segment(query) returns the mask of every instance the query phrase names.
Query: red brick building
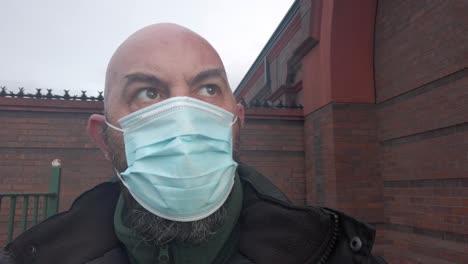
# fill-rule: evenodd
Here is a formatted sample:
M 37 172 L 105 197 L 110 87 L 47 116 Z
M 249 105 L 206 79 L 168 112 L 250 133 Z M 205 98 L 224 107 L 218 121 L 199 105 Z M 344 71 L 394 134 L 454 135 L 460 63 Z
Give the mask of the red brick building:
M 367 0 L 357 1 L 333 0 L 298 0 L 292 6 L 236 90 L 237 100 L 247 105 L 258 107 L 247 110 L 251 117 L 259 115 L 260 119 L 249 118 L 243 138 L 244 160 L 255 164 L 298 202 L 303 198 L 307 204 L 315 204 L 337 208 L 375 225 L 378 229 L 376 252 L 383 255 L 392 263 L 468 263 L 468 0 L 442 1 Z M 279 109 L 273 110 L 283 113 L 280 118 L 269 116 L 267 121 L 259 112 L 274 113 L 262 106 L 303 105 L 303 111 L 288 113 Z M 279 158 L 264 163 L 265 154 Z M 272 144 L 263 144 L 267 138 L 272 137 Z M 295 132 L 290 138 L 286 127 Z M 279 163 L 285 158 L 289 166 Z M 280 171 L 274 166 L 283 166 Z

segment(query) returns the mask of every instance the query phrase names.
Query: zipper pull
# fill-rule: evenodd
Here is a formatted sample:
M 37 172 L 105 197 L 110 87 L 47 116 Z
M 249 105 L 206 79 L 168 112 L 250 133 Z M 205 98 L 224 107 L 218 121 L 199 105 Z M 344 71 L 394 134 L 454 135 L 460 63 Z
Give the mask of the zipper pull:
M 169 252 L 168 247 L 167 245 L 163 245 L 160 249 L 159 254 L 158 261 L 159 259 L 159 264 L 169 264 Z

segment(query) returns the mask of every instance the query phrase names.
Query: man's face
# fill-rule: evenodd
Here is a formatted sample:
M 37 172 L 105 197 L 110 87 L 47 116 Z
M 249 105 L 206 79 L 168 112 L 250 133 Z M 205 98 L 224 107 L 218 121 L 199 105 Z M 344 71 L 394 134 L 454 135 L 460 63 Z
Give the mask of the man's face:
M 105 110 L 108 122 L 118 126 L 118 119 L 138 110 L 172 97 L 181 96 L 189 96 L 212 104 L 227 110 L 235 115 L 239 115 L 237 106 L 227 80 L 223 65 L 218 55 L 206 41 L 193 33 L 185 29 L 172 26 L 162 27 L 156 29 L 150 28 L 136 33 L 121 45 L 110 62 L 106 78 Z M 114 131 L 109 132 L 115 140 L 115 153 L 121 161 L 125 161 L 125 156 L 122 134 Z M 233 125 L 233 136 L 236 141 L 239 126 Z
M 206 41 L 192 32 L 180 27 L 172 25 L 157 25 L 142 30 L 134 34 L 120 46 L 109 63 L 106 79 L 105 104 L 106 119 L 115 126 L 119 126 L 118 120 L 131 113 L 172 97 L 187 96 L 218 106 L 238 116 L 242 122 L 243 117 L 242 109 L 237 106 L 227 80 L 223 65 L 218 55 Z M 170 240 L 197 241 L 202 241 L 222 224 L 224 211 L 223 207 L 212 215 L 199 221 L 186 223 L 169 221 L 153 215 L 140 206 L 124 189 L 128 218 L 123 220 L 131 227 L 135 229 L 144 239 L 161 244 Z M 127 165 L 123 137 L 122 133 L 105 127 L 104 141 L 107 146 L 107 154 L 112 159 L 114 167 L 120 172 L 126 171 Z M 236 150 L 239 124 L 234 124 L 233 129 L 233 143 Z

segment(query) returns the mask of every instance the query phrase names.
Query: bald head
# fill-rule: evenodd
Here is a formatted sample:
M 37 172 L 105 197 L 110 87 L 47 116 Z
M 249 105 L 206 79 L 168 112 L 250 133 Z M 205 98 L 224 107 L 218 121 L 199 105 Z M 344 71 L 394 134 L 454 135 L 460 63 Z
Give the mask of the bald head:
M 113 75 L 119 70 L 122 63 L 126 63 L 130 60 L 137 61 L 143 59 L 139 56 L 147 57 L 156 52 L 167 52 L 170 50 L 176 50 L 179 48 L 185 48 L 196 49 L 191 51 L 209 52 L 211 56 L 214 56 L 219 62 L 222 65 L 221 59 L 213 47 L 202 37 L 189 29 L 176 24 L 166 23 L 156 24 L 145 27 L 134 33 L 123 42 L 114 53 L 108 65 L 106 74 L 105 95 L 111 92 L 112 83 L 111 83 Z
M 228 83 L 223 64 L 217 52 L 206 40 L 194 32 L 184 27 L 174 24 L 154 24 L 144 28 L 133 34 L 121 44 L 112 57 L 107 68 L 105 88 L 105 111 L 114 119 L 156 102 L 175 96 L 191 96 L 215 104 L 232 112 L 235 101 Z M 210 81 L 219 88 L 219 95 L 224 95 L 213 101 L 214 96 L 206 97 L 201 96 L 205 91 L 196 91 L 196 89 Z M 138 92 L 146 88 L 151 88 L 158 93 L 159 98 L 151 101 L 143 95 L 138 96 Z M 129 105 L 128 111 L 121 112 L 123 105 Z M 197 78 L 201 73 L 203 78 Z M 135 96 L 140 99 L 135 101 Z M 209 92 L 214 92 L 212 88 Z M 116 109 L 118 105 L 120 110 Z

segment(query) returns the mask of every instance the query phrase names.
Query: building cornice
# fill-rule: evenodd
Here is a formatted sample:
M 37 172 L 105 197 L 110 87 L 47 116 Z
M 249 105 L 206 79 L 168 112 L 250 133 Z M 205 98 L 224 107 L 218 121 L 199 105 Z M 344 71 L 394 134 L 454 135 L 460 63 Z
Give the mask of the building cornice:
M 275 45 L 282 35 L 286 30 L 291 22 L 299 11 L 300 7 L 300 1 L 296 0 L 290 8 L 285 16 L 282 20 L 279 25 L 270 38 L 252 65 L 247 73 L 241 81 L 238 86 L 234 92 L 234 95 L 237 97 L 247 85 L 246 85 L 250 78 L 256 73 L 259 66 L 264 63 L 265 58 L 269 52 Z

